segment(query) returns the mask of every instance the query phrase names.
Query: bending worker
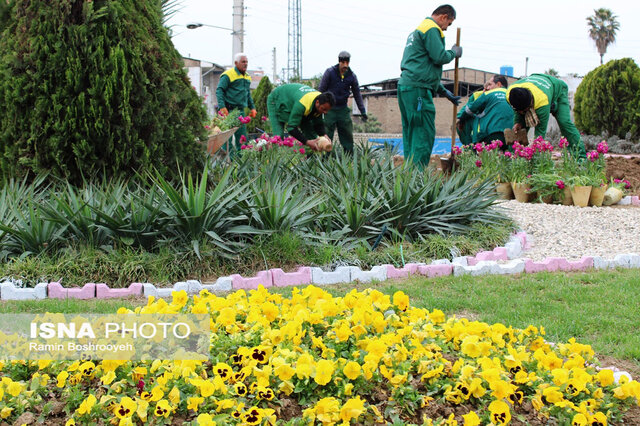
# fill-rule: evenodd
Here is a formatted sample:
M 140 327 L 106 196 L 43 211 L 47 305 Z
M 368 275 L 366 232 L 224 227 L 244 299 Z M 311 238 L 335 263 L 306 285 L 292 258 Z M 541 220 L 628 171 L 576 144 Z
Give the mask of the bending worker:
M 504 129 L 513 125 L 513 111 L 506 99 L 508 82 L 504 76 L 496 75 L 484 86 L 487 90 L 470 105 L 465 106 L 462 111 L 461 121 L 464 123 L 465 121 L 476 122 L 475 132 L 473 142 L 482 142 L 489 143 L 495 140 L 505 141 Z M 502 147 L 506 149 L 506 143 Z M 473 119 L 477 118 L 477 122 Z
M 514 110 L 513 129 L 515 133 L 522 128 L 535 128 L 535 136 L 545 137 L 549 118 L 549 114 L 553 114 L 557 121 L 562 135 L 566 137 L 569 143 L 569 151 L 577 158 L 586 159 L 586 151 L 579 132 L 570 118 L 570 106 L 568 96 L 568 87 L 566 83 L 554 77 L 543 74 L 533 74 L 513 83 L 507 91 L 507 100 Z
M 291 83 L 276 87 L 267 98 L 267 108 L 270 122 L 274 134 L 283 137 L 285 126 L 289 135 L 314 150 L 318 151 L 317 139 L 326 134 L 323 117 L 335 104 L 335 99 L 332 93 L 328 92 L 322 93 L 306 85 Z
M 248 67 L 248 60 L 246 54 L 242 53 L 237 53 L 234 59 L 234 67 L 222 73 L 216 91 L 216 95 L 220 113 L 225 116 L 234 110 L 240 110 L 243 115 L 245 107 L 249 107 L 250 111 L 249 115 L 254 119 L 257 113 L 250 91 L 251 77 L 246 71 Z M 247 137 L 247 130 L 245 124 L 241 124 L 235 134 L 235 149 L 231 149 L 231 155 L 233 156 L 240 151 L 241 144 L 240 140 L 242 135 Z
M 333 94 L 336 100 L 336 105 L 325 115 L 325 126 L 329 137 L 332 141 L 336 127 L 338 132 L 339 140 L 345 152 L 350 154 L 353 153 L 353 125 L 350 110 L 347 106 L 347 102 L 351 93 L 353 93 L 354 100 L 357 105 L 360 112 L 362 121 L 366 122 L 368 118 L 366 112 L 360 91 L 358 80 L 355 74 L 349 66 L 350 60 L 350 56 L 349 52 L 343 51 L 338 54 L 339 63 L 336 65 L 327 69 L 324 74 L 318 88 L 322 92 L 328 91 Z
M 462 48 L 456 44 L 449 50 L 445 49 L 444 31 L 450 26 L 456 17 L 455 9 L 449 5 L 443 5 L 438 7 L 433 11 L 431 16 L 423 20 L 419 25 L 408 37 L 401 63 L 402 71 L 397 90 L 399 107 L 402 119 L 403 143 L 403 149 L 406 156 L 421 167 L 426 167 L 429 162 L 435 138 L 435 118 L 436 112 L 433 100 L 435 93 L 444 94 L 453 104 L 458 105 L 460 101 L 460 97 L 455 96 L 441 85 L 442 65 L 448 63 L 462 55 Z

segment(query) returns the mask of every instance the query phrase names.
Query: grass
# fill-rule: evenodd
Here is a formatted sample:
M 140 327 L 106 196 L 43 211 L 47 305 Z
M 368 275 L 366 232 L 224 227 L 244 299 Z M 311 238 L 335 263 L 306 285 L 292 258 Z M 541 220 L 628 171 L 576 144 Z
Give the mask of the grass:
M 491 323 L 500 323 L 518 328 L 525 328 L 529 325 L 544 326 L 549 341 L 562 342 L 574 337 L 581 343 L 590 344 L 598 354 L 628 361 L 629 369 L 640 375 L 640 335 L 637 331 L 640 294 L 638 290 L 637 270 L 617 270 L 580 273 L 549 273 L 525 274 L 518 276 L 444 277 L 433 279 L 419 277 L 356 286 L 360 288 L 373 288 L 390 295 L 399 290 L 408 294 L 413 306 L 444 311 L 448 315 L 464 316 L 470 319 Z M 70 313 L 81 312 L 113 313 L 121 306 L 132 307 L 145 303 L 142 299 L 85 301 L 79 300 L 47 300 L 37 301 L 5 301 L 0 304 L 0 313 L 53 312 Z M 343 295 L 353 289 L 354 285 L 344 284 L 324 287 L 334 295 Z M 270 290 L 286 295 L 291 295 L 291 287 Z

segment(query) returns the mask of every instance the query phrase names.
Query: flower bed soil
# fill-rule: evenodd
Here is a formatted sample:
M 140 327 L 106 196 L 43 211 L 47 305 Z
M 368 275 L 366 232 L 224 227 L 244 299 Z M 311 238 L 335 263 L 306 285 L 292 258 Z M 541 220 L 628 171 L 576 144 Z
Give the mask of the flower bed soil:
M 613 156 L 606 159 L 606 170 L 607 178 L 622 179 L 626 179 L 631 183 L 631 188 L 626 191 L 627 195 L 640 195 L 640 154 L 631 156 L 631 158 L 626 158 L 619 156 Z

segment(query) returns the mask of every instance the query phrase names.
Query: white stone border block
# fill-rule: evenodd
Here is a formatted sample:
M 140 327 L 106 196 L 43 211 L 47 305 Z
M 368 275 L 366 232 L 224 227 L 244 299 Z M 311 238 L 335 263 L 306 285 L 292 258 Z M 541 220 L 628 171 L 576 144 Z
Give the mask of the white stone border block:
M 229 275 L 225 277 L 219 277 L 214 284 L 202 284 L 202 288 L 212 292 L 221 291 L 232 291 L 232 279 Z
M 387 278 L 387 268 L 381 265 L 373 267 L 370 271 L 363 271 L 358 267 L 351 267 L 351 281 L 370 282 L 374 280 L 379 281 L 385 281 Z
M 504 264 L 500 264 L 495 261 L 480 261 L 475 265 L 471 266 L 467 266 L 455 264 L 453 274 L 454 276 L 469 275 L 475 276 L 484 275 L 502 275 L 523 273 L 525 268 L 525 262 L 520 259 L 514 259 Z
M 334 271 L 324 272 L 321 268 L 317 267 L 311 267 L 311 284 L 320 285 L 326 285 L 342 283 L 348 283 L 352 281 L 351 276 L 351 266 L 339 266 Z
M 48 283 L 39 283 L 33 288 L 17 288 L 13 282 L 7 281 L 0 284 L 0 299 L 5 300 L 28 300 L 45 299 L 47 296 L 47 289 Z

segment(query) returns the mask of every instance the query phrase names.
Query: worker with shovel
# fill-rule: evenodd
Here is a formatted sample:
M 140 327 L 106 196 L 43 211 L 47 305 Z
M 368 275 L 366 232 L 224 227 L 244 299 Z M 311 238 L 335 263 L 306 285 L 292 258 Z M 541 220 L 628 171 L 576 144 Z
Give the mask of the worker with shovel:
M 431 17 L 425 18 L 408 37 L 401 63 L 401 74 L 397 90 L 399 107 L 402 119 L 403 139 L 403 149 L 406 157 L 421 167 L 426 167 L 429 162 L 435 138 L 435 108 L 432 97 L 437 93 L 444 95 L 455 105 L 459 104 L 460 98 L 444 88 L 441 82 L 442 66 L 462 56 L 462 49 L 459 45 L 455 45 L 449 50 L 445 49 L 444 33 L 456 18 L 455 9 L 449 5 L 443 5 L 436 8 L 432 13 Z
M 563 81 L 547 74 L 533 74 L 513 83 L 507 91 L 507 100 L 514 110 L 513 131 L 517 132 L 523 128 L 535 127 L 535 136 L 545 137 L 550 113 L 557 119 L 561 134 L 569 141 L 569 151 L 577 158 L 586 159 L 586 149 L 578 131 L 571 119 L 567 84 Z

